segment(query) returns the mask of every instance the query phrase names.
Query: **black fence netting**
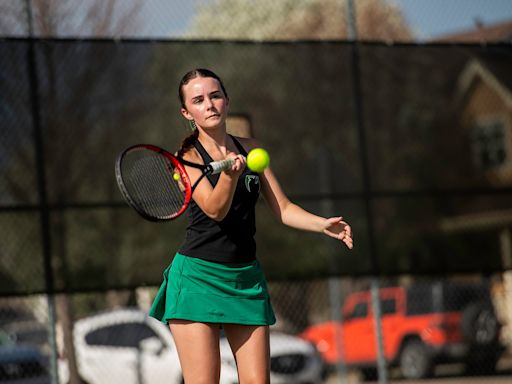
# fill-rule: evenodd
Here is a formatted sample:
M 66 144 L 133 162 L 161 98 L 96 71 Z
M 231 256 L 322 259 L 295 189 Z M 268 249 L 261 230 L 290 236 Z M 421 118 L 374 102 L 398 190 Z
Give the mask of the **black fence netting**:
M 194 67 L 210 67 L 222 77 L 230 98 L 230 112 L 250 125 L 250 131 L 270 151 L 272 167 L 290 198 L 308 210 L 324 215 L 342 215 L 353 225 L 356 246 L 350 253 L 332 239 L 287 228 L 277 223 L 263 202 L 258 207 L 258 256 L 272 280 L 340 275 L 486 273 L 510 268 L 510 256 L 505 252 L 512 212 L 512 75 L 512 50 L 510 45 L 392 45 L 337 42 L 304 42 L 284 43 L 112 40 L 7 39 L 0 41 L 0 178 L 0 225 L 3 239 L 0 245 L 0 293 L 45 292 L 49 286 L 56 291 L 80 291 L 159 284 L 163 272 L 183 238 L 187 218 L 158 225 L 143 220 L 123 202 L 114 178 L 114 161 L 119 152 L 133 143 L 151 143 L 175 151 L 189 131 L 179 111 L 177 88 L 182 74 Z M 51 281 L 44 277 L 51 265 Z

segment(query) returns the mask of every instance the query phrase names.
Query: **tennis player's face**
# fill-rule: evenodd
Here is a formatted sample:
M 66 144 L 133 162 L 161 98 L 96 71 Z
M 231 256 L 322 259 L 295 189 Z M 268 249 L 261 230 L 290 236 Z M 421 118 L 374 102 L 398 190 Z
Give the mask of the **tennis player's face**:
M 208 77 L 198 77 L 189 81 L 183 88 L 183 92 L 185 99 L 185 107 L 181 111 L 185 118 L 194 120 L 197 125 L 205 129 L 222 126 L 225 122 L 227 112 L 228 100 L 223 92 L 219 83 L 216 79 Z

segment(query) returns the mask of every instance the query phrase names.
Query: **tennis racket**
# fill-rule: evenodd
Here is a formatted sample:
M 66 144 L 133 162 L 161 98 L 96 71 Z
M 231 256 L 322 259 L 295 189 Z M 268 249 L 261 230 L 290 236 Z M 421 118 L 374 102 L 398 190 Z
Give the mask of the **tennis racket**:
M 178 157 L 156 146 L 148 144 L 137 144 L 126 149 L 117 157 L 115 167 L 116 180 L 123 197 L 130 206 L 145 219 L 152 221 L 162 221 L 175 219 L 185 212 L 191 200 L 194 189 L 204 176 L 221 172 L 230 169 L 234 162 L 232 159 L 212 162 L 208 164 L 195 164 Z M 185 169 L 184 165 L 203 170 L 202 173 L 193 186 Z

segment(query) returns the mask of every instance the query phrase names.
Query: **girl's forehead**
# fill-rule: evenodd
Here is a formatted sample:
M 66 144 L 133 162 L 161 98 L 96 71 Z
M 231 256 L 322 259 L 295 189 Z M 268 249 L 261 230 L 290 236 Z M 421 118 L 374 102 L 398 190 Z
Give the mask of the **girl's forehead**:
M 196 95 L 207 94 L 216 91 L 220 90 L 220 84 L 216 79 L 208 77 L 198 77 L 193 79 L 192 79 L 184 86 L 184 90 L 188 96 L 194 97 Z

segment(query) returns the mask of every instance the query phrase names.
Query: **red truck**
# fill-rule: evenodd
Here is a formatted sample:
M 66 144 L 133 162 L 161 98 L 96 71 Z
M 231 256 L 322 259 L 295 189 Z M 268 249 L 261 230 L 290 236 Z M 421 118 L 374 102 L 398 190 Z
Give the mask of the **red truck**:
M 431 375 L 436 364 L 448 362 L 465 362 L 468 371 L 487 373 L 493 371 L 500 356 L 504 349 L 499 340 L 500 327 L 491 300 L 488 288 L 479 284 L 459 284 L 440 282 L 436 283 L 415 284 L 409 287 L 388 287 L 379 289 L 384 356 L 388 366 L 399 366 L 404 377 L 410 379 L 424 378 Z M 374 315 L 370 290 L 349 294 L 343 306 L 341 323 L 329 322 L 313 325 L 303 331 L 301 337 L 315 344 L 327 362 L 333 365 L 342 360 L 347 367 L 358 367 L 365 377 L 374 377 L 376 372 L 377 356 L 377 346 Z

